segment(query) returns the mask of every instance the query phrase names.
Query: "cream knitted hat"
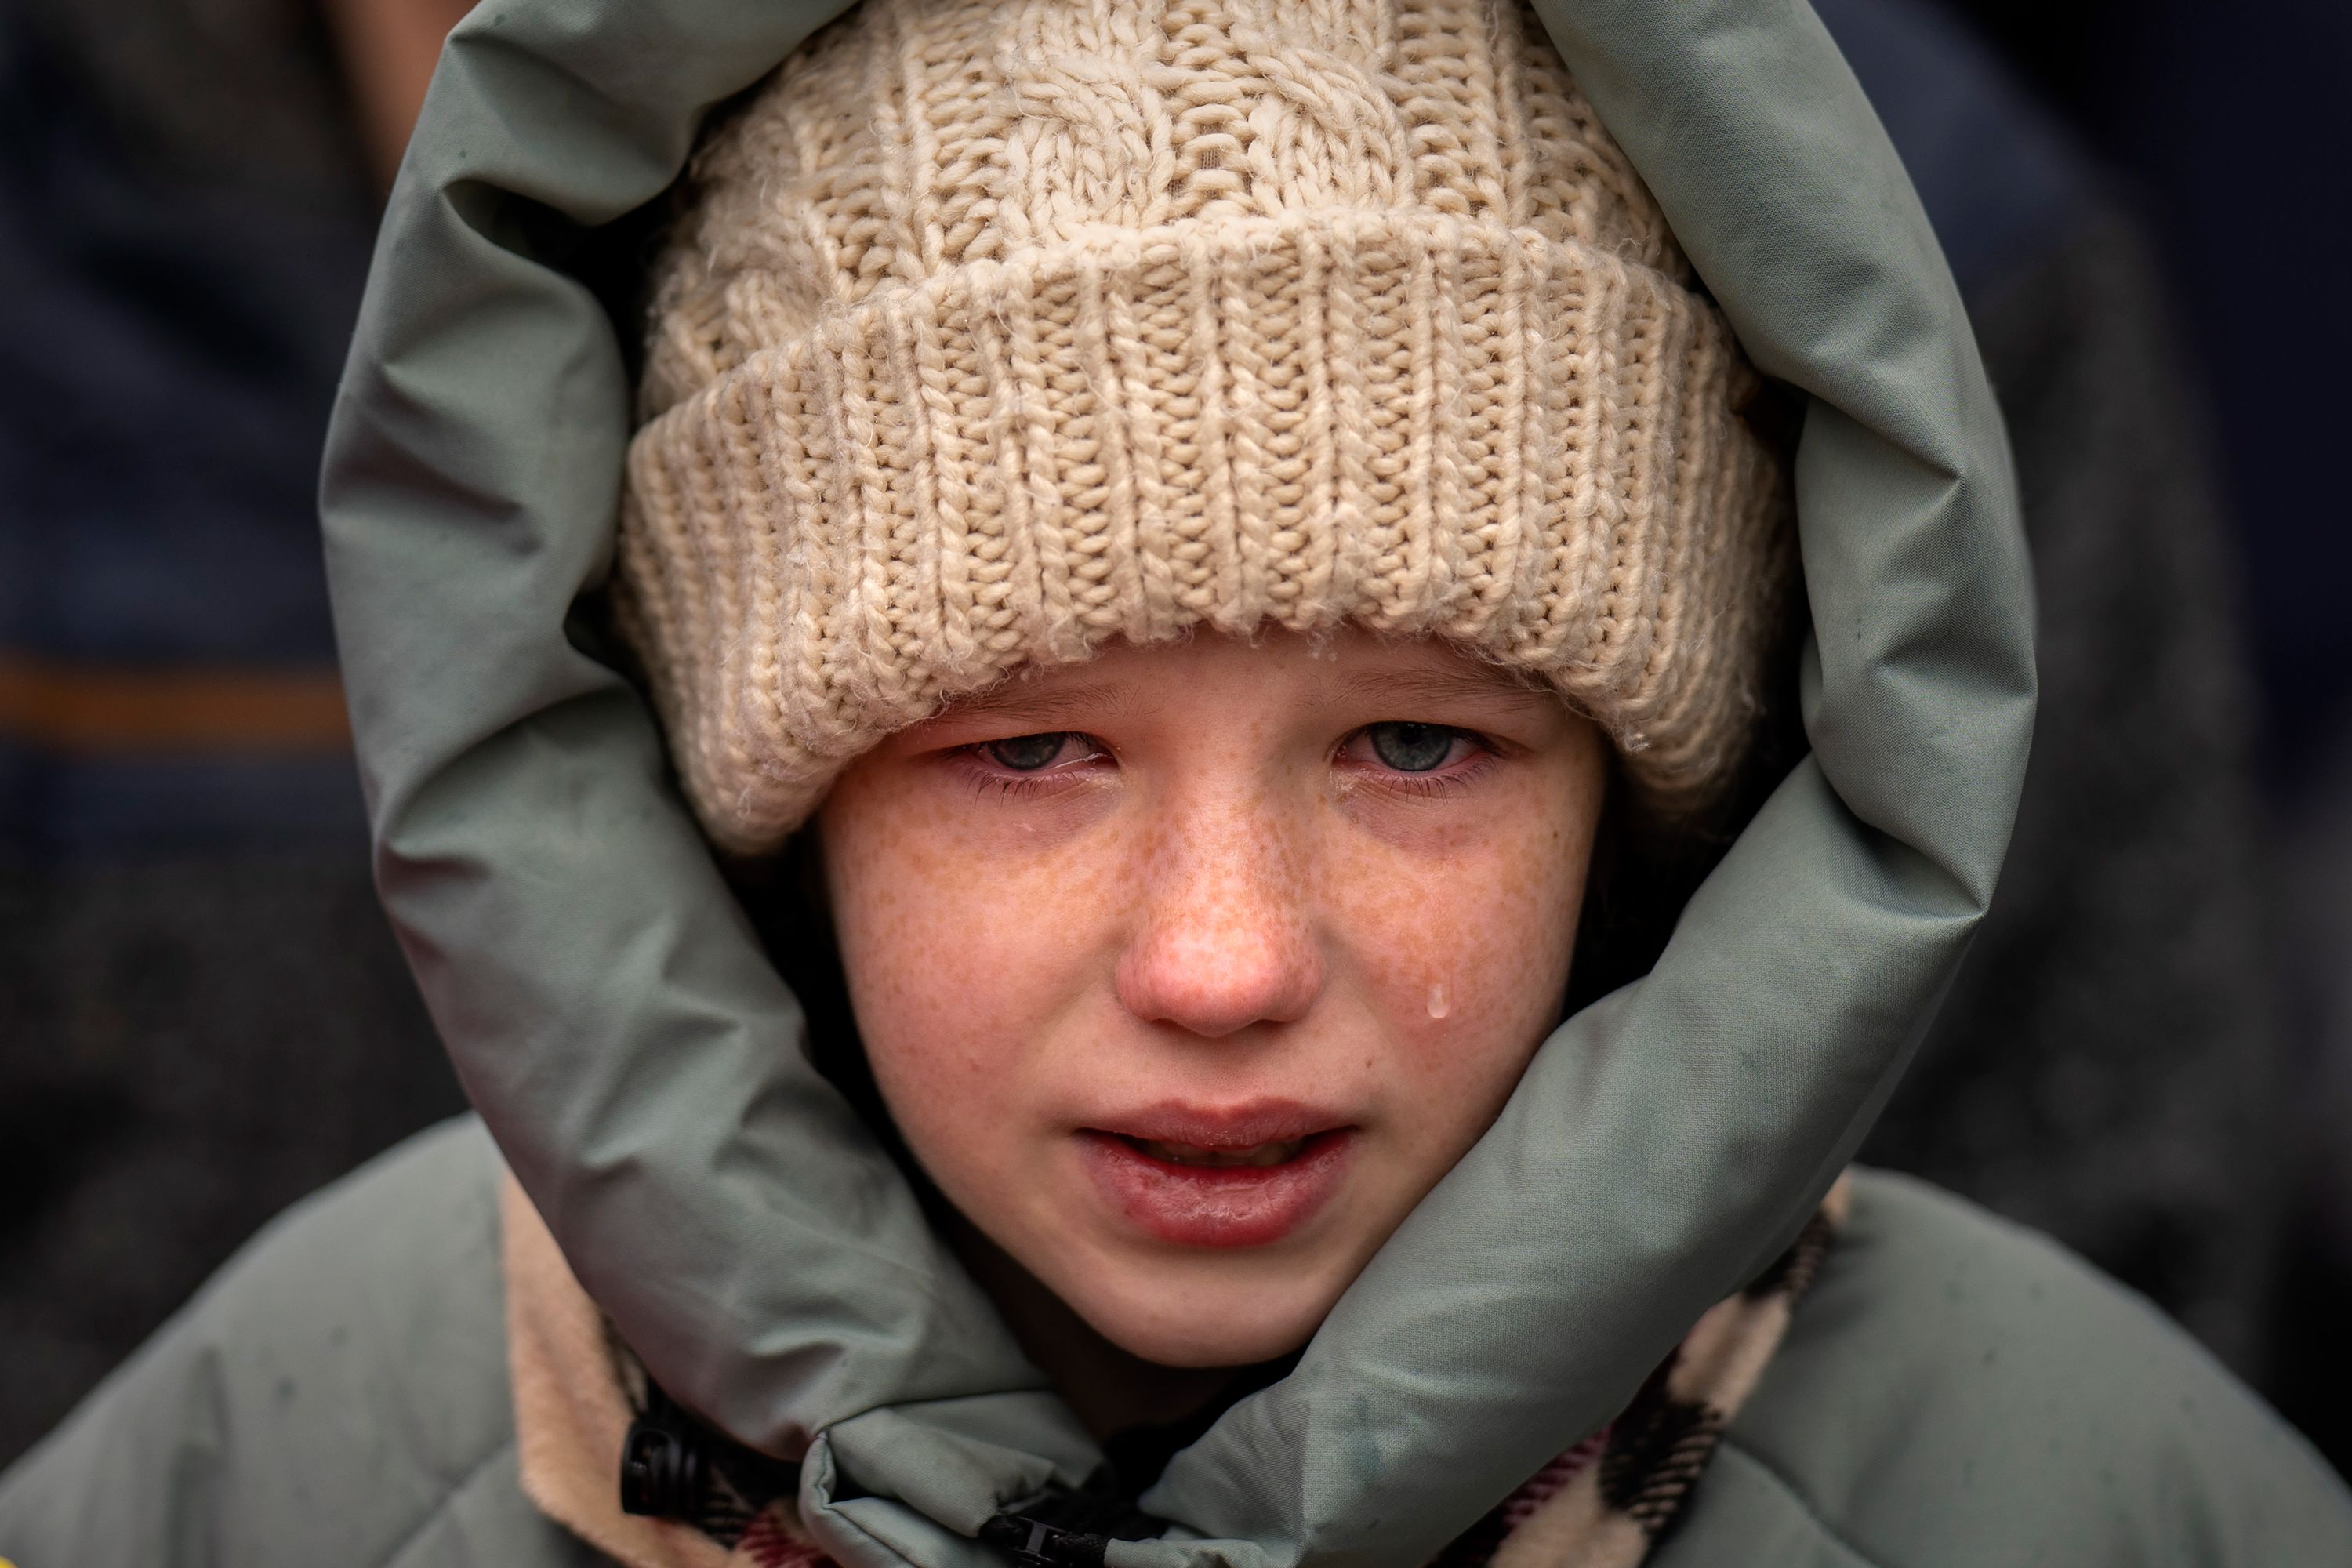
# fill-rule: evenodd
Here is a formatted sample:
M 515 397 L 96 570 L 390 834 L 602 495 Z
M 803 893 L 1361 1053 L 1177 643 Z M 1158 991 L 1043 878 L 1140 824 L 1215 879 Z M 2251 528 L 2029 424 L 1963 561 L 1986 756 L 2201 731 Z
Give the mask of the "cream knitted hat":
M 1519 0 L 870 0 L 796 53 L 705 142 L 686 209 L 656 268 L 639 431 L 630 447 L 614 594 L 621 626 L 642 657 L 688 793 L 712 838 L 737 852 L 772 848 L 807 816 L 840 769 L 879 738 L 1029 663 L 1080 661 L 1108 638 L 1157 642 L 1195 626 L 1435 634 L 1545 680 L 1612 732 L 1637 791 L 1668 813 L 1706 801 L 1742 752 L 1787 556 L 1780 466 L 1738 414 L 1756 384 L 1640 182 Z

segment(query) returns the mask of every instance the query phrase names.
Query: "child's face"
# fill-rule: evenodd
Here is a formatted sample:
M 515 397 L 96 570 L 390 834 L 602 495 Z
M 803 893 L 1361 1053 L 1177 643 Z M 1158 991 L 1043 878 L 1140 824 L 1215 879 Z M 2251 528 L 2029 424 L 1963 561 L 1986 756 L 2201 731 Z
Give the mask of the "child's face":
M 843 775 L 821 811 L 820 837 L 855 1011 L 881 1092 L 915 1155 L 961 1213 L 1107 1338 L 1142 1359 L 1180 1366 L 1241 1365 L 1296 1350 L 1407 1214 L 1489 1125 L 1558 1014 L 1606 769 L 1600 733 L 1553 699 L 1433 640 L 1389 642 L 1350 630 L 1318 645 L 1281 634 L 1247 645 L 1213 635 L 1034 674 L 887 740 Z

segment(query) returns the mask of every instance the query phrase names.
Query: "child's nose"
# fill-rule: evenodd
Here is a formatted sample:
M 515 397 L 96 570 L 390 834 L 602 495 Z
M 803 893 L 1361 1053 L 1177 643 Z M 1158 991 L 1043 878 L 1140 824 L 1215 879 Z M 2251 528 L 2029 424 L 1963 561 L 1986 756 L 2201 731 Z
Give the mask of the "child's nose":
M 1142 916 L 1116 971 L 1119 1000 L 1133 1016 L 1149 1022 L 1171 1024 L 1205 1037 L 1225 1037 L 1255 1024 L 1292 1022 L 1307 1014 L 1323 987 L 1323 972 L 1306 873 L 1280 827 L 1255 812 L 1229 811 L 1172 826 L 1143 869 L 1136 888 Z

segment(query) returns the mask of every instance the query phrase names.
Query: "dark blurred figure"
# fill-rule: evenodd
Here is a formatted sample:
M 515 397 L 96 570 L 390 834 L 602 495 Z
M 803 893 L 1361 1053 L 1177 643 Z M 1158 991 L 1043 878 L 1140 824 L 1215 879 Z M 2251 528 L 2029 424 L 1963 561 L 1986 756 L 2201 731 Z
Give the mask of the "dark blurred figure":
M 0 1461 L 38 1432 L 270 1211 L 457 1100 L 374 907 L 333 684 L 310 498 L 316 452 L 373 223 L 368 175 L 384 178 L 413 111 L 446 0 L 341 0 L 324 16 L 285 0 L 18 0 L 0 39 L 1 482 L 0 668 L 0 1171 L 19 1200 L 0 1215 Z M 1937 1038 L 2006 1039 L 1998 1054 L 1928 1048 L 1869 1151 L 2051 1230 L 2166 1305 L 2242 1366 L 2259 1354 L 2278 1200 L 2276 1042 L 2257 905 L 2243 669 L 2196 416 L 2139 231 L 2072 142 L 1921 0 L 1821 0 L 1911 165 L 1959 276 L 2014 429 L 2042 595 L 2045 708 L 2010 873 Z
M 1956 21 L 1918 0 L 1816 0 L 1905 157 L 1960 281 L 2014 444 L 2039 595 L 2042 705 L 2017 833 L 1992 909 L 1932 1036 L 1864 1151 L 1867 1159 L 1916 1171 L 2060 1237 L 2174 1313 L 2242 1371 L 2258 1373 L 2275 1272 L 2284 1098 L 2261 893 L 2258 815 L 2252 784 L 2252 694 L 2200 401 L 2151 260 L 2149 237 L 2087 154 Z
M 2352 294 L 2334 274 L 2352 247 L 2352 205 L 2344 199 L 2352 155 L 2340 79 L 2352 51 L 2352 6 L 2321 0 L 1959 0 L 1977 22 L 2130 182 L 2186 306 L 2187 337 L 2218 415 L 2235 549 L 2263 698 L 2263 778 L 2278 888 L 2276 905 L 2301 1142 L 2295 1213 L 2269 1392 L 2343 1467 L 2352 1460 L 2352 1353 L 2340 1327 L 2352 1314 L 2352 532 L 2340 458 L 2352 405 L 2343 367 L 2352 361 Z
M 281 0 L 18 0 L 0 14 L 0 1463 L 38 1436 L 270 1214 L 460 1100 L 374 900 L 328 622 L 313 503 L 317 455 L 372 242 L 375 206 L 369 163 L 319 14 Z

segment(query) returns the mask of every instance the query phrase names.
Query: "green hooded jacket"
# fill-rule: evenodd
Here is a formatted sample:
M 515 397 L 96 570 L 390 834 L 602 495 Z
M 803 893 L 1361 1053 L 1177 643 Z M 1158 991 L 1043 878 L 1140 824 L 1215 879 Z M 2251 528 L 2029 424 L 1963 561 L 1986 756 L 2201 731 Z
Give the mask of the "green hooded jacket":
M 1906 1178 L 1861 1172 L 1849 1217 L 1765 1374 L 1715 1451 L 1653 1568 L 1963 1568 L 2330 1564 L 2352 1561 L 2352 1504 L 2306 1446 L 2162 1315 L 2051 1244 Z M 279 1219 L 56 1434 L 0 1480 L 0 1553 L 22 1568 L 64 1564 L 212 1568 L 583 1568 L 606 1560 L 536 1510 L 520 1487 L 499 1259 L 499 1154 L 471 1118 L 426 1132 Z M 1490 1478 L 1489 1500 L 1521 1479 Z
M 842 1568 L 995 1568 L 979 1528 L 1049 1483 L 1080 1483 L 1100 1457 L 929 1228 L 897 1166 L 803 1050 L 806 1019 L 751 934 L 677 796 L 645 704 L 572 613 L 607 571 L 629 401 L 623 352 L 597 289 L 635 214 L 678 176 L 700 121 L 842 7 L 803 0 L 489 0 L 452 37 L 390 207 L 331 439 L 323 501 L 331 575 L 384 898 L 483 1121 L 432 1134 L 287 1220 L 0 1484 L 0 1548 L 23 1568 L 108 1563 L 546 1563 L 593 1561 L 517 1489 L 496 1261 L 495 1142 L 597 1302 L 666 1389 L 736 1439 L 798 1464 L 801 1516 Z M 1851 74 L 1803 0 L 1549 0 L 1537 9 L 1759 367 L 1809 400 L 1794 476 L 1811 630 L 1801 680 L 1811 751 L 1691 900 L 1653 973 L 1570 1019 L 1541 1048 L 1499 1121 L 1382 1249 L 1286 1376 L 1230 1409 L 1140 1500 L 1168 1532 L 1109 1546 L 1108 1568 L 1412 1568 L 1545 1462 L 1612 1418 L 1698 1315 L 1781 1254 L 1844 1164 L 1915 1047 L 1988 900 L 2006 843 L 2033 711 L 2030 596 L 2004 437 L 1958 298 L 1916 200 Z M 2308 1450 L 2154 1315 L 2044 1247 L 1912 1185 L 1875 1177 L 1659 1563 L 2352 1563 L 2352 1506 Z

